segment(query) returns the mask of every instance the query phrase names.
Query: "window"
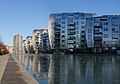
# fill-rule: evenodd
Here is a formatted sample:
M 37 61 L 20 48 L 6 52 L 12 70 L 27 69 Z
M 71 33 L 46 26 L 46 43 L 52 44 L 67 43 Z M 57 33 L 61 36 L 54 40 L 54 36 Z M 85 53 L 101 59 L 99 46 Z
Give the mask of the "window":
M 62 45 L 62 47 L 65 47 L 65 45 Z
M 65 24 L 65 22 L 62 22 L 62 24 Z
M 85 28 L 85 26 L 81 26 L 81 28 Z
M 62 29 L 65 29 L 65 26 L 62 26 Z
M 79 29 L 78 25 L 77 27 L 76 25 L 76 29 Z
M 102 24 L 107 25 L 108 25 L 108 22 L 105 22 Z
M 112 33 L 115 33 L 115 28 L 112 28 Z
M 62 40 L 62 42 L 65 42 L 65 40 Z
M 62 17 L 63 20 L 65 20 L 65 17 Z
M 85 31 L 81 31 L 81 33 L 85 33 Z
M 108 41 L 104 41 L 104 45 L 108 45 L 110 43 Z
M 108 28 L 105 28 L 102 30 L 107 31 L 108 31 Z
M 84 20 L 83 16 L 81 19 Z
M 115 39 L 115 34 L 112 34 L 112 39 Z
M 92 27 L 92 22 L 90 22 L 89 25 L 89 27 Z
M 109 37 L 108 34 L 104 34 L 103 36 L 104 38 L 108 38 Z
M 75 19 L 80 19 L 77 17 L 75 17 Z
M 79 22 L 76 22 L 76 25 L 79 25 Z
M 65 37 L 65 35 L 62 35 L 62 37 Z
M 65 33 L 65 31 L 62 31 L 62 33 Z
M 106 25 L 108 25 L 108 22 L 106 22 Z
M 88 40 L 92 40 L 92 35 L 88 35 Z
M 115 45 L 115 41 L 112 41 L 112 45 Z
M 92 29 L 90 28 L 88 28 L 88 33 L 92 33 Z
M 76 31 L 77 34 L 79 34 L 79 31 Z
M 81 24 L 85 24 L 86 23 L 82 21 Z

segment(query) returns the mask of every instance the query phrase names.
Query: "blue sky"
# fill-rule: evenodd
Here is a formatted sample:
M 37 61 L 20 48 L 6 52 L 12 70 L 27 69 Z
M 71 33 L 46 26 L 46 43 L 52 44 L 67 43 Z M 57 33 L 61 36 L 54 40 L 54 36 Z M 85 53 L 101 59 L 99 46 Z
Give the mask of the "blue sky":
M 19 33 L 23 35 L 23 38 L 26 38 L 27 35 L 32 35 L 32 33 L 33 29 L 40 28 L 47 28 L 48 26 L 48 18 L 50 13 L 54 13 L 71 12 L 79 12 L 94 13 L 92 12 L 99 14 L 97 15 L 115 14 L 120 14 L 120 0 L 0 0 L 0 34 L 3 42 L 7 45 L 12 45 L 12 40 L 14 35 Z

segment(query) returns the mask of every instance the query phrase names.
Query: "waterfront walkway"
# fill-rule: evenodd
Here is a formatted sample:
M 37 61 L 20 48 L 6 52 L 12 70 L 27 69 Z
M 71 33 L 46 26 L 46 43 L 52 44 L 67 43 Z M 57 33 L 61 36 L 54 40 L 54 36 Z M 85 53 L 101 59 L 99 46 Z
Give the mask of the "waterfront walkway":
M 0 84 L 38 84 L 38 82 L 29 74 L 28 73 L 14 58 L 9 54 L 1 56 L 0 57 Z

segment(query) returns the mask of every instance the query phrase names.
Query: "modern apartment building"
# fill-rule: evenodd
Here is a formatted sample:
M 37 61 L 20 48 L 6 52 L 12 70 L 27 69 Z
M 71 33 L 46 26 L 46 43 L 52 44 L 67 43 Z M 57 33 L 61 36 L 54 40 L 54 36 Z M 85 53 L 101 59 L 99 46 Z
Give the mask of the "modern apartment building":
M 34 51 L 33 47 L 32 36 L 27 36 L 26 39 L 26 51 L 30 53 L 33 53 Z
M 13 39 L 13 51 L 17 53 L 20 52 L 22 52 L 22 35 L 18 34 L 14 36 Z
M 33 48 L 35 52 L 37 50 L 35 50 L 37 47 L 38 51 L 40 51 L 49 50 L 50 48 L 49 40 L 48 33 L 48 29 L 35 29 L 33 32 L 32 40 L 33 42 Z
M 27 53 L 26 44 L 27 46 L 26 40 L 23 40 L 22 43 L 23 53 Z
M 120 48 L 120 15 L 104 15 L 102 16 L 92 17 L 87 19 L 86 24 L 86 31 L 87 47 L 89 48 L 93 48 L 93 52 L 101 52 L 107 50 L 115 50 L 119 48 Z
M 77 12 L 75 13 L 55 13 L 50 15 L 49 18 L 49 22 L 48 26 L 49 36 L 50 41 L 51 49 L 54 49 L 58 51 L 61 50 L 67 50 L 65 49 L 73 51 L 73 49 L 79 49 L 86 48 L 87 44 L 86 43 L 85 32 L 86 18 L 91 17 L 93 17 L 97 15 L 94 13 L 81 13 Z

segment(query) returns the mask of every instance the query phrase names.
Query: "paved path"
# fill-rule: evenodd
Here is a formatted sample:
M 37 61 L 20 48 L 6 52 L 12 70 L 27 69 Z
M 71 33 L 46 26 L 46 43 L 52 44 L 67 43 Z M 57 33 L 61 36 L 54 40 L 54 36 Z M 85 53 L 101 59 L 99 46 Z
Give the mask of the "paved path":
M 9 54 L 5 55 L 0 55 L 0 83 L 4 72 L 9 58 Z
M 5 70 L 0 84 L 38 84 L 38 82 L 30 75 L 28 73 L 19 63 L 15 61 L 13 57 L 10 55 L 7 63 L 6 68 Z

